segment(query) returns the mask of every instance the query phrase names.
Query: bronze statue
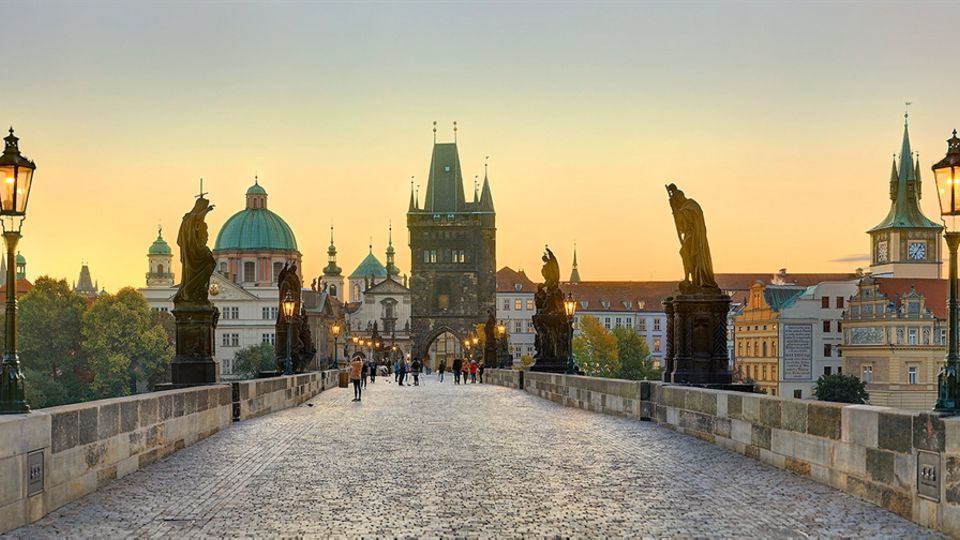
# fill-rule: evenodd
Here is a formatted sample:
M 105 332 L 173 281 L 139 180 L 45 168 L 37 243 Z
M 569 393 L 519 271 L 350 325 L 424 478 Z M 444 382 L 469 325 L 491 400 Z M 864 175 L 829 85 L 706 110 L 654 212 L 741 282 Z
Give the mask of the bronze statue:
M 545 252 L 542 258 L 544 265 L 541 272 L 546 282 L 539 284 L 535 296 L 536 312 L 531 319 L 536 332 L 535 338 L 536 356 L 537 363 L 534 370 L 562 372 L 567 368 L 567 362 L 570 356 L 570 340 L 572 328 L 564 309 L 564 296 L 559 286 L 560 274 L 557 259 L 549 248 L 545 248 Z
M 216 261 L 207 245 L 208 237 L 208 228 L 204 220 L 207 213 L 214 208 L 205 197 L 199 196 L 196 201 L 194 208 L 184 215 L 178 236 L 177 243 L 180 248 L 182 267 L 182 280 L 179 288 L 174 298 L 175 305 L 183 304 L 204 305 L 210 305 L 208 294 L 210 278 L 216 266 Z
M 495 367 L 497 364 L 496 360 L 497 342 L 495 328 L 496 330 L 496 319 L 492 311 L 488 311 L 488 318 L 484 326 L 484 335 L 485 339 L 484 346 L 484 362 L 489 367 Z
M 680 285 L 681 290 L 717 289 L 707 237 L 704 217 L 701 207 L 695 200 L 686 198 L 685 194 L 673 183 L 666 186 L 681 246 L 680 252 L 684 268 L 684 279 Z

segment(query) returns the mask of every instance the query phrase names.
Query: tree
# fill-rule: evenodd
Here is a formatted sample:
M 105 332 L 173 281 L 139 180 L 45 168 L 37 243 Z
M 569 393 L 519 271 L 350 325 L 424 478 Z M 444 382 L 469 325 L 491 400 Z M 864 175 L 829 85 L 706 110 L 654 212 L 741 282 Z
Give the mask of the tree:
M 621 367 L 619 377 L 630 380 L 660 380 L 662 370 L 654 367 L 648 347 L 644 338 L 631 328 L 617 327 L 613 331 L 618 347 L 618 358 Z
M 262 344 L 248 346 L 241 349 L 236 352 L 234 358 L 234 372 L 242 377 L 247 379 L 256 378 L 260 371 L 270 371 L 276 369 L 276 363 L 274 347 L 268 343 L 260 343 Z
M 574 358 L 579 368 L 586 374 L 590 376 L 607 377 L 616 377 L 620 375 L 621 369 L 619 358 L 619 349 L 616 337 L 600 323 L 599 319 L 590 315 L 580 318 L 580 335 L 575 337 L 573 341 L 573 348 Z
M 157 377 L 158 372 L 163 372 L 173 358 L 173 348 L 163 327 L 155 322 L 145 299 L 139 292 L 129 287 L 120 290 L 116 295 L 100 296 L 82 317 L 82 350 L 94 377 L 89 390 L 91 399 L 122 396 L 146 389 L 150 380 Z
M 814 395 L 820 400 L 834 402 L 861 404 L 867 402 L 869 395 L 865 388 L 865 383 L 855 376 L 842 374 L 833 374 L 829 375 L 822 375 L 817 381 L 814 391 Z
M 83 298 L 72 291 L 65 280 L 58 280 L 42 275 L 36 281 L 33 289 L 23 295 L 18 301 L 18 351 L 28 381 L 27 390 L 31 405 L 36 408 L 41 408 L 81 401 L 85 398 L 82 377 L 86 372 L 81 352 L 81 320 L 87 305 Z

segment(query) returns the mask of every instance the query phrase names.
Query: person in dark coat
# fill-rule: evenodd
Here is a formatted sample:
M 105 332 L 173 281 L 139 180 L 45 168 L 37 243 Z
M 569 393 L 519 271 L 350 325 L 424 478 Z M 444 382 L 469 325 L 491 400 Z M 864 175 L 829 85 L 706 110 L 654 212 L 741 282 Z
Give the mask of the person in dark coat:
M 460 384 L 461 371 L 462 363 L 462 359 L 457 358 L 453 360 L 452 369 L 455 381 L 455 386 Z
M 412 364 L 411 363 L 411 368 L 414 381 L 414 386 L 419 386 L 419 377 L 422 370 L 422 364 L 418 358 L 414 360 Z

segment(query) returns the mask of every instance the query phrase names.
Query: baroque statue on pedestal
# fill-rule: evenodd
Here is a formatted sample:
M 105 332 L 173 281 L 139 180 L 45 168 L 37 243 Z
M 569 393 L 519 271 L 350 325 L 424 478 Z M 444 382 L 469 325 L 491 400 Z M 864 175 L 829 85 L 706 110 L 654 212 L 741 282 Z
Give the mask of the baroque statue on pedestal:
M 211 251 L 207 245 L 208 237 L 208 229 L 205 220 L 205 215 L 214 208 L 205 197 L 201 196 L 196 199 L 194 208 L 184 216 L 179 231 L 177 243 L 180 248 L 182 267 L 182 280 L 179 288 L 174 298 L 174 305 L 209 305 L 209 281 L 215 268 L 216 262 Z

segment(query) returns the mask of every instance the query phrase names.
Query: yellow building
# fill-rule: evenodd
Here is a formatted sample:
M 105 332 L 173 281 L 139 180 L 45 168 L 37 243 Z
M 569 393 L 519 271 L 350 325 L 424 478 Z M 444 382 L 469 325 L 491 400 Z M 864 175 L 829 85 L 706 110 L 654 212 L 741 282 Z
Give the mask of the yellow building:
M 885 278 L 867 277 L 860 281 L 856 295 L 851 299 L 843 323 L 844 336 L 842 349 L 844 372 L 860 377 L 866 384 L 870 404 L 910 409 L 931 409 L 937 400 L 937 374 L 944 361 L 946 334 L 946 280 L 914 278 Z
M 779 353 L 778 331 L 780 311 L 792 302 L 805 291 L 806 287 L 791 285 L 765 285 L 762 281 L 758 281 L 750 288 L 742 314 L 735 318 L 735 341 L 736 355 L 735 372 L 741 380 L 753 380 L 766 394 L 775 396 L 780 394 L 778 369 L 780 364 Z

